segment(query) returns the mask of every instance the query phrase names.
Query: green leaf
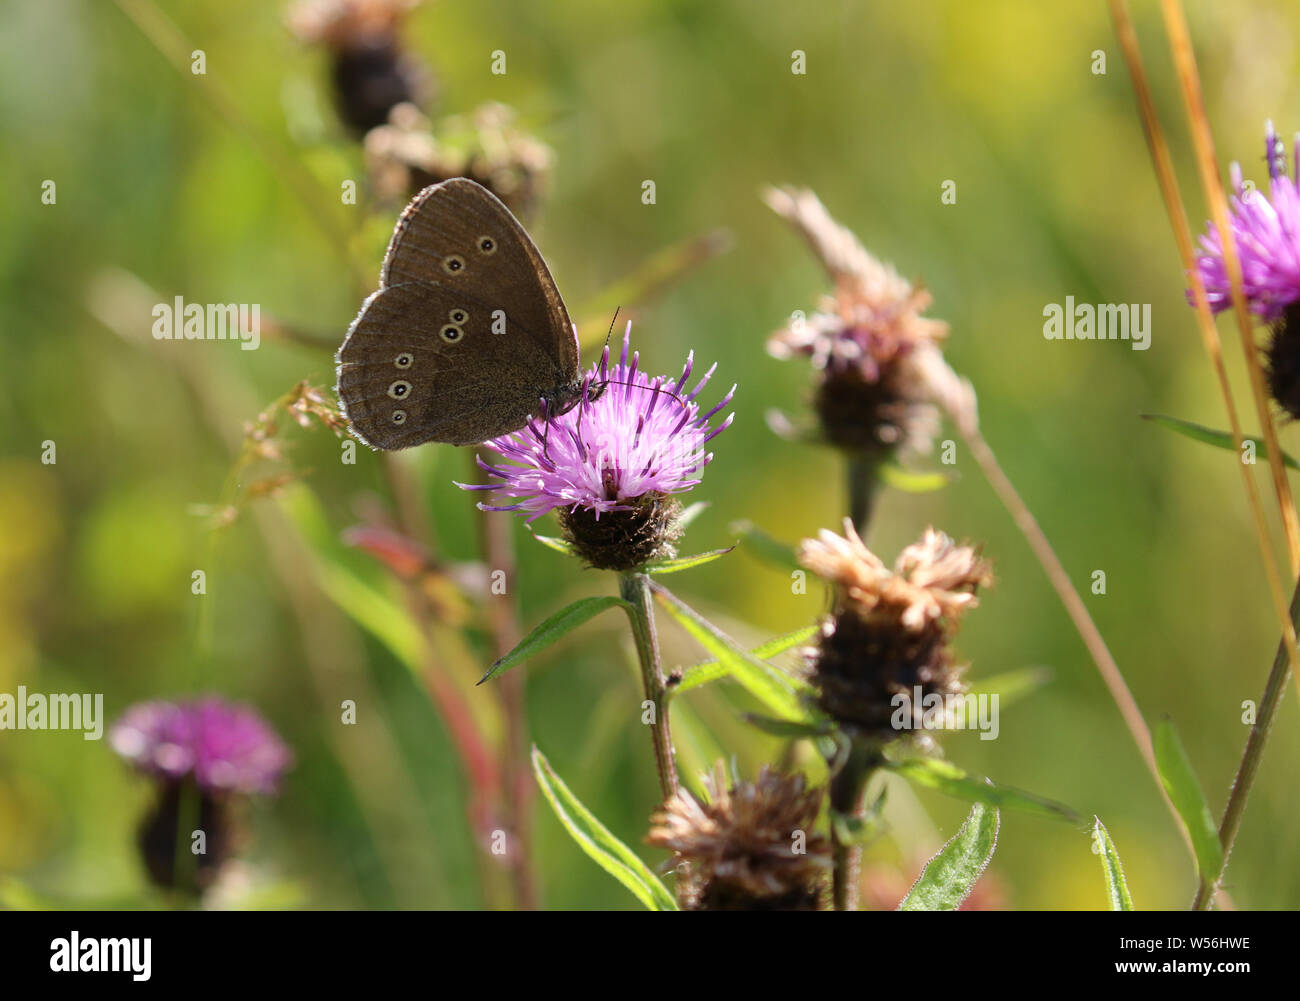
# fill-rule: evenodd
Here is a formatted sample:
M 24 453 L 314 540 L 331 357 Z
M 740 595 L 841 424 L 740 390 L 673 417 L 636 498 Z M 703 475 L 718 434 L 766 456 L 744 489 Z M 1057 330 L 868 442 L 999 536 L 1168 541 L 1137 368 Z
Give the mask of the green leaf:
M 668 690 L 672 696 L 730 675 L 730 668 L 714 658 L 684 669 L 681 681 Z M 768 660 L 790 649 L 806 642 L 818 634 L 820 628 L 816 625 L 801 628 L 768 641 L 752 650 L 752 655 L 763 660 Z
M 981 680 L 973 680 L 967 694 L 980 695 L 997 695 L 999 711 L 1020 700 L 1048 683 L 1053 675 L 1049 668 L 1042 667 L 1026 667 L 1000 673 Z
M 761 644 L 752 651 L 753 655 L 762 659 L 767 660 L 804 643 L 820 633 L 820 628 L 817 624 L 800 628 L 774 638 Z
M 1156 414 L 1141 414 L 1142 418 L 1195 440 L 1231 451 L 1236 452 L 1237 447 L 1230 432 L 1210 428 L 1171 416 Z M 1253 436 L 1243 436 L 1243 441 L 1253 442 L 1258 455 L 1264 458 L 1268 456 L 1267 445 L 1261 438 Z M 1300 469 L 1300 463 L 1283 451 L 1283 461 L 1286 466 L 1295 469 Z
M 1199 876 L 1212 885 L 1218 878 L 1223 866 L 1223 854 L 1218 832 L 1208 805 L 1183 745 L 1171 720 L 1165 717 L 1157 727 L 1153 743 L 1158 771 L 1167 795 L 1174 806 L 1186 829 L 1192 844 Z
M 1068 806 L 1036 795 L 969 774 L 951 762 L 941 759 L 917 757 L 896 761 L 887 761 L 884 767 L 902 776 L 914 784 L 933 789 L 958 798 L 1062 819 L 1075 823 L 1081 822 L 1082 818 Z
M 751 654 L 659 584 L 652 581 L 651 586 L 656 598 L 681 625 L 695 639 L 725 667 L 730 675 L 779 718 L 807 722 L 815 717 L 800 699 L 799 692 L 809 696 L 814 693 L 807 683 L 789 676 Z
M 534 772 L 540 788 L 563 826 L 588 856 L 631 891 L 646 908 L 652 910 L 678 910 L 678 904 L 662 882 L 629 847 L 612 834 L 574 795 L 554 771 L 543 754 L 534 745 L 531 753 Z
M 907 493 L 927 493 L 943 489 L 953 481 L 953 477 L 942 472 L 918 472 L 905 469 L 896 462 L 887 461 L 878 464 L 877 473 L 880 481 L 889 486 Z
M 552 644 L 566 634 L 608 608 L 621 607 L 630 612 L 632 607 L 621 598 L 613 596 L 601 596 L 581 599 L 556 612 L 534 629 L 511 651 L 496 661 L 477 684 L 481 684 L 524 661 Z
M 547 547 L 567 555 L 575 555 L 575 550 L 571 543 L 562 538 L 544 536 L 534 534 L 533 538 Z
M 407 610 L 381 590 L 369 583 L 348 565 L 356 557 L 340 543 L 336 530 L 331 526 L 316 495 L 303 484 L 295 484 L 282 491 L 277 498 L 280 507 L 299 530 L 307 544 L 304 557 L 311 562 L 310 575 L 333 602 L 358 625 L 376 637 L 408 669 L 419 673 L 426 659 L 427 641 Z
M 991 860 L 996 848 L 1000 822 L 1000 812 L 977 801 L 958 832 L 927 864 L 907 895 L 897 909 L 901 911 L 934 911 L 957 910 L 970 893 Z
M 734 545 L 730 547 L 692 556 L 653 561 L 642 566 L 640 571 L 649 574 L 669 574 L 709 563 L 726 555 L 736 549 Z
M 743 542 L 753 551 L 755 555 L 776 566 L 789 569 L 798 569 L 799 565 L 797 561 L 792 547 L 775 539 L 757 527 L 750 520 L 738 520 L 729 526 L 729 532 L 740 537 Z
M 1094 825 L 1092 831 L 1092 851 L 1101 858 L 1106 883 L 1108 900 L 1112 911 L 1132 911 L 1134 907 L 1128 888 L 1119 856 L 1107 830 L 1098 817 L 1094 816 Z
M 758 729 L 771 735 L 791 739 L 824 737 L 829 733 L 832 725 L 828 719 L 811 722 L 800 722 L 781 719 L 774 719 L 756 714 L 748 713 L 744 715 L 745 720 Z
M 321 561 L 314 576 L 323 591 L 360 626 L 370 632 L 386 646 L 394 656 L 414 671 L 425 659 L 426 640 L 407 612 L 385 594 L 369 585 L 341 565 L 325 559 Z

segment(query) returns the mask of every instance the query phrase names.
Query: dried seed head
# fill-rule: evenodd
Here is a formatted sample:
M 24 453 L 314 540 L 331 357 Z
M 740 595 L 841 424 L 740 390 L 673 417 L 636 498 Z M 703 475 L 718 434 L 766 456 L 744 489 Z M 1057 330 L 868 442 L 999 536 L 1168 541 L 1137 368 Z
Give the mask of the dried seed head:
M 341 119 L 359 135 L 386 122 L 391 109 L 404 102 L 426 104 L 433 90 L 432 74 L 425 65 L 402 50 L 399 37 L 401 23 L 407 13 L 418 4 L 418 0 L 302 0 L 289 10 L 289 27 L 304 42 L 320 44 L 329 49 L 335 100 Z
M 806 355 L 819 373 L 814 403 L 827 442 L 853 452 L 884 453 L 901 447 L 926 452 L 939 424 L 932 381 L 936 358 L 943 363 L 938 345 L 946 335 L 947 324 L 921 315 L 931 302 L 929 294 L 871 255 L 850 231 L 837 223 L 811 191 L 787 188 L 769 190 L 765 195 L 768 205 L 800 231 L 833 280 L 834 291 L 809 318 L 799 318 L 769 338 L 769 352 L 780 359 Z
M 688 910 L 817 910 L 821 900 L 831 852 L 825 838 L 813 831 L 823 793 L 806 789 L 803 775 L 783 776 L 764 767 L 755 782 L 728 783 L 721 763 L 706 781 L 710 800 L 704 804 L 682 789 L 653 816 L 648 842 L 673 852 L 689 867 L 681 895 Z
M 910 631 L 920 631 L 931 623 L 942 619 L 952 625 L 964 610 L 977 604 L 977 588 L 992 583 L 989 567 L 973 547 L 958 545 L 943 533 L 927 528 L 920 541 L 904 548 L 891 571 L 861 540 L 849 519 L 844 520 L 844 537 L 823 529 L 817 539 L 804 539 L 797 554 L 802 565 L 836 586 L 837 606 L 863 616 L 875 614 L 894 619 Z
M 344 49 L 357 44 L 359 39 L 378 38 L 390 38 L 395 35 L 407 13 L 419 5 L 420 0 L 300 0 L 288 10 L 288 22 L 291 30 L 302 42 L 322 44 L 332 49 Z
M 829 715 L 853 733 L 883 741 L 899 735 L 898 711 L 904 709 L 904 730 L 916 729 L 922 708 L 914 702 L 914 693 L 944 697 L 963 691 L 959 667 L 954 666 L 948 642 L 963 612 L 977 603 L 976 590 L 992 582 L 989 567 L 971 547 L 957 545 L 944 534 L 928 529 L 920 541 L 904 549 L 892 570 L 867 549 L 847 519 L 844 537 L 824 530 L 816 540 L 804 540 L 799 550 L 800 563 L 834 586 L 835 602 L 832 616 L 823 624 L 821 639 L 812 654 L 812 679 L 820 693 L 820 705 Z
M 469 114 L 443 118 L 435 127 L 415 106 L 406 103 L 393 108 L 386 123 L 371 130 L 365 140 L 367 170 L 377 196 L 382 202 L 405 202 L 427 186 L 454 177 L 469 177 L 490 190 L 526 222 L 534 213 L 548 186 L 554 157 L 550 147 L 515 125 L 515 113 L 505 105 L 489 102 Z

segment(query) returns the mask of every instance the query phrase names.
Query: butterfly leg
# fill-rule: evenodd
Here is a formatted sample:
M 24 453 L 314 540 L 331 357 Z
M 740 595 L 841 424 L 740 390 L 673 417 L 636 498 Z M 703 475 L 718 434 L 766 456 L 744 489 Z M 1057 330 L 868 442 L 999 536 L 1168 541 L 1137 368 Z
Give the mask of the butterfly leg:
M 549 443 L 549 431 L 552 422 L 550 412 L 549 403 L 543 398 L 542 403 L 543 434 L 542 438 L 543 450 L 543 458 L 548 464 L 551 462 L 548 451 Z

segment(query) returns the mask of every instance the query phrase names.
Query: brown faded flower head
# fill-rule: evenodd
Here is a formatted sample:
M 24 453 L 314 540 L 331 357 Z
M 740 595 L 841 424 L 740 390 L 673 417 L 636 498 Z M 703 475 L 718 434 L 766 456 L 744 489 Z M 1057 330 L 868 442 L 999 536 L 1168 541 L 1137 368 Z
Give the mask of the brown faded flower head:
M 764 194 L 768 205 L 802 234 L 831 277 L 835 289 L 808 318 L 800 315 L 768 340 L 769 353 L 778 358 L 808 357 L 820 374 L 814 404 L 828 442 L 856 452 L 888 451 L 900 447 L 927 452 L 938 424 L 933 383 L 938 366 L 946 367 L 939 346 L 948 331 L 945 323 L 922 315 L 931 303 L 930 293 L 900 276 L 896 270 L 868 253 L 851 231 L 837 223 L 811 191 L 793 188 L 770 189 Z
M 389 202 L 405 201 L 430 184 L 454 177 L 467 176 L 488 188 L 520 217 L 528 220 L 546 190 L 553 161 L 551 148 L 516 126 L 514 110 L 502 104 L 488 102 L 469 114 L 444 118 L 435 128 L 416 107 L 405 103 L 392 109 L 387 124 L 372 129 L 365 137 L 366 168 L 378 199 Z
M 799 562 L 835 587 L 835 607 L 811 656 L 812 680 L 820 692 L 819 703 L 824 711 L 853 733 L 882 742 L 900 736 L 900 729 L 914 730 L 921 708 L 914 695 L 947 697 L 962 692 L 961 669 L 954 665 L 948 642 L 963 613 L 977 603 L 976 590 L 991 583 L 991 570 L 974 548 L 957 544 L 942 533 L 927 529 L 920 541 L 904 549 L 891 569 L 865 546 L 847 519 L 843 536 L 823 530 L 815 540 L 804 540 L 799 549 Z
M 405 15 L 417 5 L 416 0 L 302 0 L 290 9 L 288 19 L 291 30 L 303 42 L 320 45 L 328 50 L 335 105 L 343 122 L 358 136 L 387 122 L 391 109 L 405 102 L 427 106 L 436 87 L 430 68 L 403 48 L 399 32 Z
M 797 553 L 801 564 L 835 586 L 840 609 L 851 605 L 858 614 L 895 617 L 904 628 L 917 633 L 940 619 L 953 624 L 962 612 L 978 603 L 977 588 L 992 583 L 989 567 L 973 547 L 959 545 L 943 533 L 928 527 L 920 540 L 903 549 L 891 571 L 862 541 L 849 518 L 844 520 L 844 537 L 823 529 L 816 539 L 804 539 Z
M 419 4 L 421 0 L 300 0 L 289 8 L 288 19 L 290 30 L 303 42 L 324 44 L 335 49 L 351 48 L 363 39 L 387 39 L 394 35 L 405 15 Z
M 706 781 L 710 800 L 704 804 L 682 789 L 655 814 L 648 842 L 674 852 L 689 868 L 682 891 L 685 907 L 701 910 L 817 910 L 823 894 L 824 875 L 831 863 L 827 840 L 814 831 L 822 794 L 820 790 L 807 790 L 803 776 L 783 776 L 764 767 L 755 781 L 729 785 L 721 763 Z

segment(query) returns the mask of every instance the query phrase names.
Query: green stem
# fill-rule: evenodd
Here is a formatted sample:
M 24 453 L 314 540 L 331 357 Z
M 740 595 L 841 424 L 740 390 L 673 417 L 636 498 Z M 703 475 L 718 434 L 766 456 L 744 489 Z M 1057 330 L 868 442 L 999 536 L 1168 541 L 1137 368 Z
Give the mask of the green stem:
M 878 474 L 879 458 L 862 453 L 856 453 L 847 456 L 847 484 L 849 499 L 849 515 L 859 535 L 865 539 L 878 491 L 879 479 Z
M 645 698 L 652 703 L 654 710 L 654 722 L 651 728 L 656 764 L 662 793 L 665 802 L 677 792 L 678 784 L 670 730 L 665 677 L 661 668 L 659 646 L 654 622 L 651 593 L 648 576 L 641 573 L 625 573 L 620 576 L 620 596 L 632 606 L 629 613 L 641 671 Z
M 843 766 L 831 777 L 829 789 L 831 810 L 846 817 L 863 817 L 867 783 L 879 760 L 878 750 L 855 741 Z M 833 869 L 832 874 L 833 906 L 836 911 L 858 910 L 858 889 L 861 854 L 861 845 L 845 843 L 841 838 L 838 824 L 831 823 Z
M 1223 848 L 1223 866 L 1211 881 L 1202 877 L 1192 906 L 1192 910 L 1206 910 L 1217 891 L 1238 833 L 1249 794 L 1255 780 L 1272 723 L 1288 681 L 1290 659 L 1285 636 L 1279 643 L 1271 671 L 1237 771 L 1219 830 L 1220 841 Z M 1290 605 L 1290 617 L 1297 630 L 1300 630 L 1300 581 L 1298 581 Z

